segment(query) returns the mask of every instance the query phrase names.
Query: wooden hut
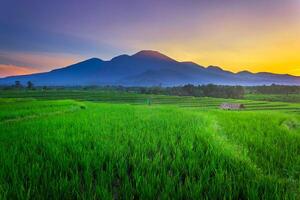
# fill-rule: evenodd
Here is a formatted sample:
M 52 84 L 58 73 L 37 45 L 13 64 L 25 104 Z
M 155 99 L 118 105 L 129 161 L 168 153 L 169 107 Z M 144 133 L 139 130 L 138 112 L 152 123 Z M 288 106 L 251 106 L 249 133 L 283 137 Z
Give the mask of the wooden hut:
M 225 110 L 240 110 L 245 109 L 245 108 L 244 104 L 234 103 L 222 103 L 219 108 Z

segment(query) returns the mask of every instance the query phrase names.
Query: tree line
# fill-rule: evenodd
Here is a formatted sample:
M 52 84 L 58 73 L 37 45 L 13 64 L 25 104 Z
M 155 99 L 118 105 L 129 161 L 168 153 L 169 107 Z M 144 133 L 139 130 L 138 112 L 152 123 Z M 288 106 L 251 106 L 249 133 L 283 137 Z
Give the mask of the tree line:
M 195 85 L 189 84 L 181 86 L 167 87 L 156 86 L 150 87 L 143 87 L 139 86 L 135 87 L 115 86 L 75 86 L 71 87 L 57 86 L 35 86 L 33 82 L 29 81 L 23 86 L 20 81 L 15 81 L 15 84 L 13 85 L 0 88 L 8 90 L 13 89 L 22 89 L 33 90 L 38 89 L 45 90 L 49 90 L 53 89 L 58 90 L 70 89 L 87 90 L 108 90 L 148 94 L 172 95 L 181 96 L 209 97 L 224 98 L 234 98 L 239 99 L 244 98 L 245 94 L 293 94 L 300 94 L 300 86 L 273 85 L 255 86 L 229 86 L 209 84 L 207 85 Z
M 200 85 L 196 86 L 189 84 L 183 86 L 169 87 L 161 88 L 163 87 L 144 87 L 136 88 L 137 92 L 145 94 L 161 94 L 168 95 L 185 96 L 206 97 L 228 98 L 243 98 L 245 93 L 245 91 L 244 87 L 240 86 L 226 86 L 209 84 L 207 85 Z
M 300 86 L 295 86 L 279 85 L 273 84 L 269 86 L 263 85 L 265 86 L 254 86 L 247 88 L 249 89 L 249 93 L 268 94 L 287 94 L 285 95 L 292 94 L 300 94 Z
M 20 81 L 14 81 L 16 82 L 12 85 L 7 86 L 7 85 L 4 86 L 0 86 L 0 89 L 3 90 L 22 90 L 26 89 L 28 90 L 32 90 L 36 89 L 35 84 L 34 86 L 33 82 L 29 81 L 25 84 L 27 85 L 23 85 Z

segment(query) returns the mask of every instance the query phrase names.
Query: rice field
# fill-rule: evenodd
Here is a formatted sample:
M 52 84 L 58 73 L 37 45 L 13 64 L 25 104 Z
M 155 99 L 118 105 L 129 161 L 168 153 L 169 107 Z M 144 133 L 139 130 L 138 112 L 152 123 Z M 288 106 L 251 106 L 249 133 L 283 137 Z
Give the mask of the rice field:
M 263 111 L 267 110 L 282 111 L 296 113 L 300 113 L 300 100 L 292 103 L 297 95 L 291 95 L 288 97 L 282 98 L 282 101 L 277 100 L 282 96 L 274 95 L 269 95 L 269 100 L 260 100 L 267 95 L 247 95 L 245 99 L 227 99 L 217 98 L 201 97 L 179 96 L 153 95 L 131 93 L 114 91 L 105 91 L 93 90 L 89 91 L 79 90 L 68 90 L 30 91 L 24 91 L 9 91 L 0 93 L 0 98 L 13 98 L 18 99 L 22 98 L 44 100 L 52 100 L 71 99 L 79 101 L 87 101 L 120 104 L 143 105 L 148 105 L 150 100 L 151 105 L 174 105 L 179 107 L 209 109 L 214 109 L 218 108 L 220 104 L 225 102 L 234 103 L 240 103 L 244 104 L 246 108 L 245 111 L 257 111 L 261 110 Z
M 14 92 L 0 93 L 0 199 L 300 199 L 300 103 L 275 102 L 248 100 L 242 100 L 131 94 L 129 93 L 92 91 L 48 91 Z M 218 106 L 224 102 L 238 102 L 246 105 L 246 109 L 241 111 L 219 111 Z
M 254 100 L 267 101 L 271 101 L 282 102 L 282 101 L 286 102 L 290 102 L 299 103 L 300 101 L 300 94 L 246 94 L 246 98 L 249 99 Z

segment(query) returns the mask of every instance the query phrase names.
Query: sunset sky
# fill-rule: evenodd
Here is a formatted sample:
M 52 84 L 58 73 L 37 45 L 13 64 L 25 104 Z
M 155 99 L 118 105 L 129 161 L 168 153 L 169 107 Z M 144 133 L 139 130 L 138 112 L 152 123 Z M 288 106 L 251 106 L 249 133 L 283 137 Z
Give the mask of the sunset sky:
M 300 0 L 163 0 L 59 0 L 0 0 L 0 77 L 45 71 L 64 66 L 92 57 L 96 57 L 107 60 L 117 55 L 124 54 L 131 54 L 144 49 L 156 50 L 180 61 L 192 61 L 204 66 L 215 65 L 234 72 L 245 70 L 256 72 L 262 71 L 300 75 Z

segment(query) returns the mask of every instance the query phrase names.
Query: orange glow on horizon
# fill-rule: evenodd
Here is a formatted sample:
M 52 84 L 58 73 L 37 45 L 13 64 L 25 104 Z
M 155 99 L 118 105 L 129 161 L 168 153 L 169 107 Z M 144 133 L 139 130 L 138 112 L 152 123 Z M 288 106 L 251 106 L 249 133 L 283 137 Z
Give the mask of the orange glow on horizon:
M 254 33 L 243 32 L 236 33 L 232 30 L 229 30 L 225 35 L 212 34 L 206 37 L 203 37 L 187 39 L 184 44 L 180 41 L 171 40 L 168 42 L 163 42 L 153 45 L 153 48 L 158 45 L 162 52 L 179 61 L 191 61 L 203 66 L 214 65 L 233 72 L 237 72 L 246 70 L 252 72 L 268 72 L 282 74 L 288 74 L 300 76 L 300 37 L 300 26 L 286 30 L 276 30 L 276 32 L 268 31 L 259 34 L 254 32 Z M 244 38 L 240 36 L 244 34 Z
M 9 76 L 22 75 L 30 74 L 39 72 L 39 71 L 31 67 L 19 66 L 12 65 L 8 65 L 0 64 L 0 78 Z

